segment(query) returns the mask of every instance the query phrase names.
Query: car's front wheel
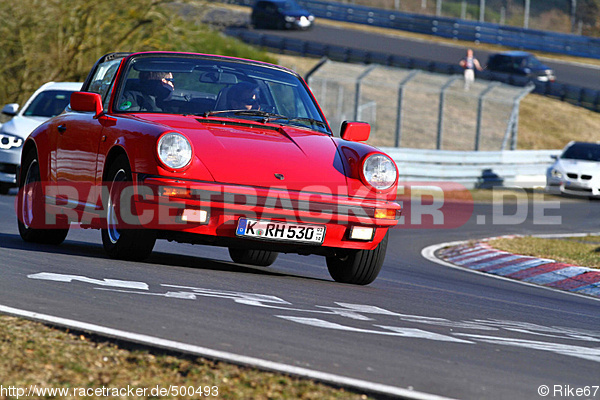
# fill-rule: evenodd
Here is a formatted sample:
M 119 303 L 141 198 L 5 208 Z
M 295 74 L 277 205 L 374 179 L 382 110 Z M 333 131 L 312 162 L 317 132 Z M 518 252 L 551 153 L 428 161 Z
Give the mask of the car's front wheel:
M 326 258 L 327 266 L 330 274 L 333 279 L 338 282 L 361 285 L 366 285 L 374 281 L 381 269 L 385 256 L 388 239 L 388 233 L 375 249 L 371 250 L 349 250 L 339 255 Z
M 233 248 L 229 248 L 229 253 L 232 260 L 237 263 L 246 264 L 265 267 L 272 265 L 278 256 L 278 252 L 263 250 L 239 249 Z
M 133 217 L 133 210 L 124 209 L 130 205 L 121 204 L 122 191 L 125 187 L 132 182 L 132 174 L 127 157 L 122 155 L 117 158 L 110 167 L 106 176 L 105 184 L 108 185 L 108 198 L 103 202 L 106 206 L 106 227 L 102 229 L 102 240 L 105 251 L 112 258 L 127 260 L 134 260 L 138 261 L 143 260 L 150 256 L 156 241 L 156 234 L 155 230 L 141 228 L 137 229 L 123 229 L 120 227 L 121 223 L 121 213 L 124 211 Z
M 19 184 L 19 191 L 17 199 L 18 227 L 19 233 L 23 240 L 29 242 L 58 245 L 64 241 L 69 231 L 69 221 L 56 219 L 55 225 L 58 229 L 44 229 L 39 226 L 46 226 L 45 201 L 37 154 L 33 149 L 27 153 L 24 159 L 22 173 Z

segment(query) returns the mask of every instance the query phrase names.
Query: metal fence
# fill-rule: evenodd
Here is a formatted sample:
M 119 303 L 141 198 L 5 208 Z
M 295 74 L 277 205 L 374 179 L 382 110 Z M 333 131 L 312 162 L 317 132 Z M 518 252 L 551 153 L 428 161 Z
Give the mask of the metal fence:
M 516 87 L 497 82 L 477 81 L 467 89 L 461 74 L 451 76 L 415 70 L 400 69 L 373 64 L 367 65 L 339 63 L 326 60 L 308 74 L 307 81 L 334 130 L 338 130 L 344 120 L 358 120 L 369 122 L 372 130 L 369 143 L 382 147 L 399 147 L 420 149 L 457 150 L 515 150 L 517 142 L 519 102 L 533 87 Z
M 328 2 L 313 0 L 298 0 L 298 2 L 318 17 L 322 18 L 401 30 L 459 40 L 494 44 L 524 49 L 536 50 L 592 58 L 600 58 L 600 38 L 594 38 L 576 35 L 521 28 L 491 23 L 454 18 L 414 14 L 344 3 Z M 227 2 L 250 6 L 254 4 L 254 0 L 224 0 Z
M 225 31 L 229 36 L 234 36 L 246 42 L 283 53 L 287 52 L 307 56 L 324 56 L 330 59 L 343 62 L 370 63 L 409 69 L 415 69 L 444 74 L 462 74 L 463 70 L 459 65 L 400 56 L 392 55 L 375 51 L 368 51 L 341 46 L 329 45 L 300 39 L 281 37 L 244 29 L 229 28 Z M 582 87 L 552 82 L 546 82 L 534 81 L 534 93 L 561 100 L 596 111 L 600 111 L 600 91 Z M 526 86 L 531 82 L 527 77 L 495 72 L 484 71 L 477 74 L 478 79 L 491 80 L 517 86 Z
M 526 150 L 504 151 L 480 151 L 476 152 L 395 148 L 381 148 L 395 160 L 400 172 L 400 181 L 405 182 L 415 181 L 424 182 L 451 182 L 461 184 L 467 188 L 487 188 L 495 186 L 516 187 L 524 187 L 528 188 L 546 186 L 546 171 L 551 165 L 554 160 L 550 157 L 560 155 L 561 150 Z

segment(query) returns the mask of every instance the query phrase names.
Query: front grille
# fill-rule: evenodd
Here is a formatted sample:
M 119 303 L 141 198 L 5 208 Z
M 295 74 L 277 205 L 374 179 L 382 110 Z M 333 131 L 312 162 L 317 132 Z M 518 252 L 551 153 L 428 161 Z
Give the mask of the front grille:
M 574 173 L 567 173 L 567 176 L 571 179 L 577 179 L 578 177 L 578 175 Z
M 590 175 L 581 175 L 581 179 L 584 180 L 591 180 L 592 178 L 592 176 Z
M 18 165 L 5 163 L 0 163 L 0 172 L 10 174 L 15 174 L 17 173 Z

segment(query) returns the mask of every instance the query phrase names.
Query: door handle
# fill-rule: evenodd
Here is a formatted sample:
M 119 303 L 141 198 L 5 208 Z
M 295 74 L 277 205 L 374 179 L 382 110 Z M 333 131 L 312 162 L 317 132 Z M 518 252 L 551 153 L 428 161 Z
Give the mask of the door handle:
M 65 132 L 67 128 L 66 125 L 62 124 L 64 125 L 59 125 L 57 128 L 57 129 L 59 133 L 63 133 Z

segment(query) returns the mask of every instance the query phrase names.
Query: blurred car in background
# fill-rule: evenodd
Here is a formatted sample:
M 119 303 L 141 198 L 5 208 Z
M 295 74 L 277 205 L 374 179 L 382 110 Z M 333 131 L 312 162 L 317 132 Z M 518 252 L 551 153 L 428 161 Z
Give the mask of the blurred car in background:
M 570 142 L 563 150 L 562 154 L 558 156 L 553 164 L 547 171 L 547 182 L 546 191 L 555 194 L 566 194 L 578 196 L 593 197 L 600 197 L 600 143 L 576 142 Z
M 553 82 L 556 80 L 555 73 L 552 68 L 544 64 L 531 53 L 520 51 L 507 51 L 490 55 L 487 65 L 487 70 L 494 72 L 498 72 L 525 76 L 543 82 Z
M 19 110 L 19 104 L 15 103 L 8 104 L 3 107 L 2 113 L 13 118 L 0 127 L 0 194 L 7 194 L 11 187 L 17 187 L 16 174 L 20 164 L 22 145 L 29 134 L 38 126 L 47 120 L 61 113 L 69 103 L 71 93 L 80 90 L 82 83 L 68 82 L 48 82 L 40 87 L 27 101 L 23 107 Z
M 259 29 L 263 28 L 284 29 L 309 29 L 312 25 L 314 21 L 314 15 L 299 5 L 293 0 L 259 0 L 254 3 L 251 15 L 251 22 L 254 27 Z

